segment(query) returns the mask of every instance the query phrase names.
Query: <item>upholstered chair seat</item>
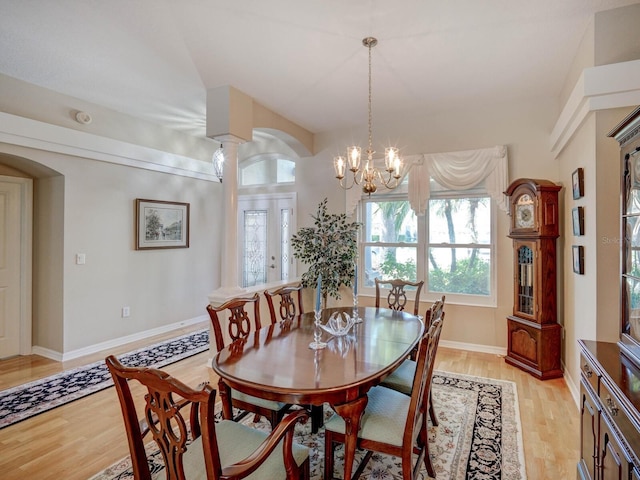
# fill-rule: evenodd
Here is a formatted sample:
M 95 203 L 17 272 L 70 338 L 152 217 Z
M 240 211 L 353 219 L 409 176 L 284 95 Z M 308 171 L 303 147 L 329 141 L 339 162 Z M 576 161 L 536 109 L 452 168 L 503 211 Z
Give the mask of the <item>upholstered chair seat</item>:
M 368 402 L 360 424 L 359 438 L 394 445 L 398 447 L 402 446 L 407 417 L 409 410 L 410 397 L 399 392 L 381 386 L 377 386 L 370 389 L 368 393 Z M 345 423 L 343 418 L 336 414 L 325 422 L 325 429 L 345 435 Z
M 230 465 L 238 462 L 250 456 L 267 437 L 266 433 L 230 420 L 224 420 L 216 424 L 216 433 L 221 464 Z M 202 449 L 202 437 L 198 437 L 188 448 L 183 457 L 185 478 L 191 480 L 207 480 L 206 470 L 204 462 L 204 455 Z M 255 472 L 244 478 L 248 480 L 285 479 L 286 474 L 282 460 L 282 445 L 280 444 L 260 467 Z M 293 443 L 293 457 L 298 465 L 302 465 L 309 458 L 309 448 Z

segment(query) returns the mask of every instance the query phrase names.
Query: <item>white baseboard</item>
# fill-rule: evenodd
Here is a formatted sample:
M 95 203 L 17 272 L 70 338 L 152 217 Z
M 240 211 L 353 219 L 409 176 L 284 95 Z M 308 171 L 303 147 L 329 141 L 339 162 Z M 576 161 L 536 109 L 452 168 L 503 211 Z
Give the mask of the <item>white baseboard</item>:
M 473 351 L 475 352 L 486 353 L 504 356 L 507 354 L 507 349 L 503 347 L 489 346 L 490 345 L 473 344 L 451 341 L 443 340 L 439 340 L 439 346 L 460 350 Z
M 189 326 L 201 323 L 209 322 L 209 318 L 206 314 L 201 316 L 148 330 L 103 342 L 68 352 L 62 353 L 38 346 L 32 346 L 32 353 L 55 361 L 62 362 L 74 359 L 91 354 L 148 338 L 157 335 L 163 334 Z

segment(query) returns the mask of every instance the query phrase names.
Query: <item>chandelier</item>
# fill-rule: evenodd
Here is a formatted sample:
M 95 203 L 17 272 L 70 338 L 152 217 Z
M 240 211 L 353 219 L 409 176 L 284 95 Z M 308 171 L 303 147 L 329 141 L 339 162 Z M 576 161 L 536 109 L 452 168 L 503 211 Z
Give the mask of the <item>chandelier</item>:
M 224 155 L 222 143 L 219 148 L 214 152 L 212 159 L 215 174 L 222 184 L 223 173 Z
M 368 124 L 368 147 L 366 151 L 367 157 L 363 168 L 361 170 L 361 146 L 350 146 L 347 150 L 347 154 L 334 157 L 334 167 L 336 176 L 342 188 L 349 189 L 356 185 L 362 185 L 363 192 L 369 195 L 377 190 L 377 184 L 392 189 L 396 187 L 401 176 L 402 162 L 397 147 L 385 147 L 385 171 L 375 168 L 373 158 L 375 152 L 372 147 L 372 82 L 371 67 L 372 49 L 379 42 L 373 37 L 367 37 L 362 40 L 363 45 L 368 48 Z M 352 173 L 352 180 L 348 187 L 345 177 L 347 167 Z

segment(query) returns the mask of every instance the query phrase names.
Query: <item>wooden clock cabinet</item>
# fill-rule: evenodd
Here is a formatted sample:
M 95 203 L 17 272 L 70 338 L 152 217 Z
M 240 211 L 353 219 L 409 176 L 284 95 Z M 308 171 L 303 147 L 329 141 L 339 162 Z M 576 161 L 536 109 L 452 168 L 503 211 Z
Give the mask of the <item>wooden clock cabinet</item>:
M 577 469 L 579 479 L 608 480 L 640 480 L 640 285 L 640 108 L 638 108 L 608 134 L 619 142 L 621 149 L 621 201 L 620 216 L 621 220 L 620 304 L 620 338 L 618 343 L 580 340 L 581 362 L 580 394 L 581 420 L 580 438 L 581 456 Z
M 562 376 L 561 357 L 561 327 L 557 322 L 556 241 L 559 235 L 558 192 L 562 187 L 546 180 L 528 179 L 518 179 L 511 183 L 505 193 L 510 199 L 510 213 L 511 219 L 509 236 L 513 241 L 514 291 L 513 314 L 507 317 L 508 347 L 505 361 L 543 380 Z

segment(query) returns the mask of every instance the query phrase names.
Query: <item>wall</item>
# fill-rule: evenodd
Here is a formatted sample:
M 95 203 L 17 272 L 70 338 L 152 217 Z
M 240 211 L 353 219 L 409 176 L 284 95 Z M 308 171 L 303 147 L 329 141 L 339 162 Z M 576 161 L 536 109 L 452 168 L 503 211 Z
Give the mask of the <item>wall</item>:
M 431 116 L 426 113 L 419 117 L 400 116 L 396 118 L 376 119 L 373 135 L 374 147 L 381 150 L 380 144 L 397 144 L 400 138 L 401 154 L 405 155 L 466 150 L 507 144 L 509 153 L 510 180 L 522 177 L 541 178 L 560 181 L 558 164 L 551 156 L 548 145 L 550 132 L 558 113 L 558 106 L 549 99 L 533 99 L 527 102 L 500 104 L 481 109 L 470 109 Z M 488 351 L 505 351 L 507 342 L 506 331 L 506 316 L 512 313 L 513 285 L 512 247 L 511 240 L 507 238 L 509 221 L 505 212 L 498 212 L 497 239 L 498 306 L 492 308 L 447 304 L 447 317 L 441 338 L 443 342 L 467 348 L 481 348 Z M 297 178 L 304 186 L 305 194 L 299 196 L 298 227 L 312 225 L 310 214 L 314 214 L 318 203 L 327 196 L 329 210 L 337 212 L 345 210 L 345 194 L 334 177 L 332 162 L 333 156 L 354 142 L 366 143 L 366 130 L 327 132 L 316 135 L 316 156 L 298 161 Z M 362 298 L 361 304 L 372 304 L 372 299 Z M 342 301 L 350 304 L 351 299 L 347 294 Z M 425 301 L 421 311 L 430 303 Z M 304 267 L 299 265 L 299 271 L 304 271 Z
M 558 157 L 561 176 L 568 183 L 575 168 L 583 167 L 585 174 L 585 197 L 575 201 L 567 194 L 563 210 L 565 222 L 562 239 L 564 255 L 562 284 L 564 291 L 562 296 L 561 313 L 566 322 L 564 346 L 565 377 L 577 400 L 580 374 L 578 339 L 617 341 L 619 334 L 619 250 L 620 229 L 619 216 L 620 180 L 619 148 L 616 141 L 606 137 L 607 133 L 631 111 L 633 106 L 590 112 Z M 562 99 L 566 99 L 584 68 L 632 60 L 640 58 L 640 34 L 635 27 L 640 19 L 640 4 L 597 13 L 582 42 L 565 83 Z M 571 209 L 577 206 L 585 207 L 585 237 L 574 237 L 571 222 Z M 585 275 L 572 273 L 571 248 L 573 244 L 585 246 Z

